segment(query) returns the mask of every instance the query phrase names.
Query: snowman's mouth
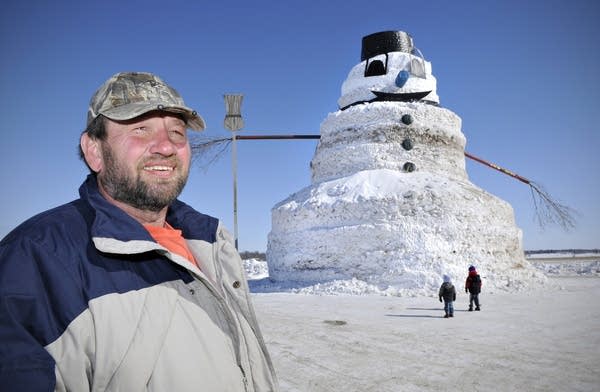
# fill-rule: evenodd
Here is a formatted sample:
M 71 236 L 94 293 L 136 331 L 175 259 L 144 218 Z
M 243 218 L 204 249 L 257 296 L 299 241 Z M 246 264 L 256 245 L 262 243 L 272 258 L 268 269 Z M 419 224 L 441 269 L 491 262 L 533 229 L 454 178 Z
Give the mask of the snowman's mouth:
M 340 108 L 342 111 L 352 106 L 359 104 L 366 103 L 387 101 L 398 102 L 409 102 L 420 101 L 437 106 L 438 104 L 433 101 L 423 100 L 427 95 L 431 93 L 431 91 L 416 92 L 404 93 L 394 93 L 371 90 L 372 93 L 376 96 L 374 99 L 354 102 L 344 107 Z
M 430 91 L 417 92 L 401 93 L 396 93 L 384 92 L 373 90 L 370 91 L 377 97 L 369 102 L 378 101 L 402 101 L 404 102 L 417 101 L 422 99 L 432 92 Z

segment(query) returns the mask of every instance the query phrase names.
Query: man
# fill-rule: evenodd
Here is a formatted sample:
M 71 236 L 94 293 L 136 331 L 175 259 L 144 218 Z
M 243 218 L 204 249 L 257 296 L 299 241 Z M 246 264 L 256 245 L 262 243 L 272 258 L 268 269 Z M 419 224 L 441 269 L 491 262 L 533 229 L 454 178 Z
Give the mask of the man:
M 202 118 L 186 106 L 178 93 L 156 76 L 148 73 L 118 73 L 103 84 L 91 99 L 86 128 L 80 139 L 80 154 L 92 172 L 80 188 L 80 199 L 32 217 L 0 241 L 0 387 L 18 391 L 278 391 L 275 375 L 252 307 L 241 261 L 229 234 L 217 219 L 201 214 L 177 199 L 187 180 L 192 155 L 186 129 L 202 130 L 205 126 Z

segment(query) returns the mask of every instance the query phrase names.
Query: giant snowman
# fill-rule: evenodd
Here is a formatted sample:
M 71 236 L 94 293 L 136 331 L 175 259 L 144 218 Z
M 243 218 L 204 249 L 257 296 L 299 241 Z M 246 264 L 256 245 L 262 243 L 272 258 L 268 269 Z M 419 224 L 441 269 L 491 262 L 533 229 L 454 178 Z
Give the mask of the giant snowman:
M 363 37 L 361 62 L 352 68 L 342 86 L 338 111 L 329 114 L 320 126 L 320 140 L 311 163 L 312 183 L 272 208 L 272 228 L 268 238 L 267 258 L 270 278 L 275 282 L 293 282 L 300 286 L 339 287 L 362 287 L 361 292 L 378 292 L 395 295 L 433 294 L 440 288 L 442 274 L 449 274 L 460 289 L 471 264 L 475 265 L 483 278 L 485 291 L 522 289 L 544 282 L 545 278 L 525 260 L 522 245 L 522 233 L 515 223 L 513 210 L 509 204 L 471 183 L 465 169 L 465 137 L 461 131 L 461 119 L 453 112 L 440 106 L 431 65 L 414 45 L 411 35 L 401 31 L 385 31 Z

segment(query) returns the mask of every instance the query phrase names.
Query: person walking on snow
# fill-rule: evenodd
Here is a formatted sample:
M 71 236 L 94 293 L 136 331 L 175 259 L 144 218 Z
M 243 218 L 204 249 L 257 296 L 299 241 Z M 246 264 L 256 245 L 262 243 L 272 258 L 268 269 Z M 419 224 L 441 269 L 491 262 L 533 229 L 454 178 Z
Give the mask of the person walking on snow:
M 454 286 L 451 282 L 450 275 L 444 275 L 442 284 L 439 291 L 439 302 L 444 302 L 444 306 L 445 314 L 444 318 L 453 317 L 454 308 L 453 307 L 453 303 L 456 299 L 456 291 Z
M 475 266 L 471 265 L 468 270 L 469 270 L 468 276 L 465 283 L 465 292 L 470 293 L 469 300 L 469 311 L 473 311 L 473 303 L 475 303 L 475 310 L 480 312 L 480 305 L 478 296 L 481 290 L 482 283 L 480 275 L 477 272 Z

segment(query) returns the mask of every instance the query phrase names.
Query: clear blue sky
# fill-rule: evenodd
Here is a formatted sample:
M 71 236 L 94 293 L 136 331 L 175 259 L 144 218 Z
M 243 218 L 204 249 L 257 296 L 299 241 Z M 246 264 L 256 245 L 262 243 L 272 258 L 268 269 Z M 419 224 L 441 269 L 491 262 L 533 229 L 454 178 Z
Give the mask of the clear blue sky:
M 441 105 L 461 116 L 468 151 L 543 185 L 554 198 L 579 211 L 576 229 L 568 233 L 556 226 L 542 228 L 535 222 L 534 205 L 528 185 L 467 159 L 467 171 L 472 182 L 513 205 L 525 249 L 600 248 L 600 133 L 598 127 L 600 95 L 600 3 L 595 0 L 469 1 L 424 1 L 332 0 L 315 2 L 253 1 L 97 1 L 4 1 L 0 15 L 0 144 L 2 148 L 0 175 L 2 181 L 0 238 L 31 215 L 74 199 L 87 171 L 76 155 L 79 134 L 84 128 L 88 99 L 102 82 L 118 71 L 148 71 L 156 73 L 179 90 L 188 105 L 200 111 L 207 123 L 206 137 L 228 136 L 223 127 L 225 93 L 244 93 L 242 112 L 246 124 L 241 134 L 317 134 L 325 115 L 336 110 L 342 83 L 353 66 L 359 62 L 362 36 L 385 30 L 407 30 L 434 69 Z M 266 250 L 272 206 L 310 183 L 309 166 L 317 141 L 240 141 L 238 145 L 238 178 L 239 242 L 241 250 Z M 196 164 L 182 199 L 203 212 L 218 216 L 233 232 L 231 150 L 208 169 Z

